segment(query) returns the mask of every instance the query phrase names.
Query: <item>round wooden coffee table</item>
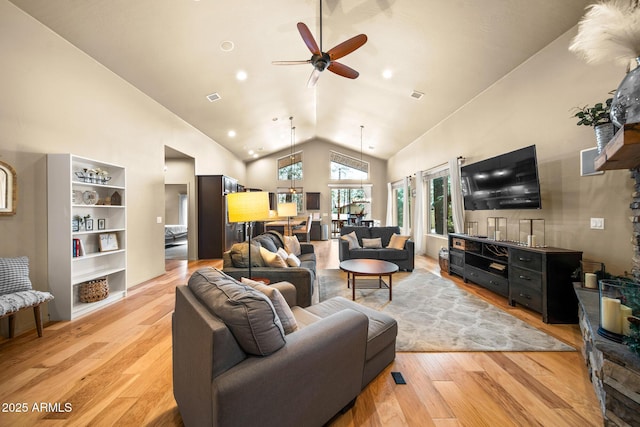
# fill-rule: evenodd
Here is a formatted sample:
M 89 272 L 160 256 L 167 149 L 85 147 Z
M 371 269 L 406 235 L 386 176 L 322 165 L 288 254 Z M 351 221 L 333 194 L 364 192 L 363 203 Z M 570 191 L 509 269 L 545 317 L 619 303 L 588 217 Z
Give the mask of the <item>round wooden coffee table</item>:
M 389 300 L 392 301 L 392 275 L 399 270 L 397 265 L 387 261 L 372 259 L 352 259 L 340 262 L 339 268 L 347 273 L 347 285 L 352 288 L 352 300 L 355 300 L 356 281 L 356 277 L 371 276 L 378 276 L 378 287 L 361 287 L 361 289 L 376 289 L 389 288 Z M 381 277 L 388 276 L 388 283 L 385 283 Z

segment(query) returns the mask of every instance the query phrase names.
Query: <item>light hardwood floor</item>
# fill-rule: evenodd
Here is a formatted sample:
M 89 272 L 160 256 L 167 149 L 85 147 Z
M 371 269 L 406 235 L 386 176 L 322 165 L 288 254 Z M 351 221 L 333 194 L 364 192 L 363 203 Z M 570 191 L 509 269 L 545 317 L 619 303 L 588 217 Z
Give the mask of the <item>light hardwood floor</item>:
M 133 287 L 127 298 L 98 312 L 71 322 L 51 322 L 46 325 L 43 338 L 37 338 L 35 330 L 0 342 L 0 426 L 50 425 L 141 426 L 145 425 L 180 426 L 182 421 L 172 394 L 171 349 L 171 314 L 173 310 L 175 285 L 184 283 L 194 269 L 209 265 L 221 267 L 221 260 L 191 262 L 170 260 L 164 275 Z M 352 409 L 332 421 L 331 426 L 601 426 L 604 422 L 580 352 L 460 352 L 456 353 L 398 353 L 395 362 L 384 371 L 363 391 Z M 510 307 L 506 300 L 456 278 L 451 278 L 461 287 L 579 349 L 581 341 L 578 325 L 548 325 L 541 322 L 539 315 L 521 308 Z M 338 261 L 336 241 L 315 242 L 319 268 L 337 268 Z M 418 257 L 416 266 L 440 274 L 438 263 L 433 259 Z M 390 371 L 401 371 L 408 385 L 395 385 Z

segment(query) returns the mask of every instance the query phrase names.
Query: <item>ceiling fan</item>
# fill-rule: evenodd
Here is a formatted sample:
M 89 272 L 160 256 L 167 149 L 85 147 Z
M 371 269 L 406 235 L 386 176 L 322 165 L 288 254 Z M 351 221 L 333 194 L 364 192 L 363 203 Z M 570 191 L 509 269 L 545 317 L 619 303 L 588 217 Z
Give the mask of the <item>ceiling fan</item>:
M 307 25 L 302 22 L 297 23 L 298 30 L 306 45 L 313 55 L 309 60 L 295 61 L 273 61 L 273 64 L 278 65 L 312 64 L 314 68 L 307 84 L 308 87 L 315 87 L 319 78 L 321 72 L 327 69 L 334 73 L 347 78 L 354 79 L 360 75 L 356 70 L 336 61 L 354 51 L 366 43 L 368 37 L 364 34 L 360 34 L 349 39 L 332 48 L 325 53 L 322 49 L 322 1 L 320 1 L 320 47 L 316 42 Z

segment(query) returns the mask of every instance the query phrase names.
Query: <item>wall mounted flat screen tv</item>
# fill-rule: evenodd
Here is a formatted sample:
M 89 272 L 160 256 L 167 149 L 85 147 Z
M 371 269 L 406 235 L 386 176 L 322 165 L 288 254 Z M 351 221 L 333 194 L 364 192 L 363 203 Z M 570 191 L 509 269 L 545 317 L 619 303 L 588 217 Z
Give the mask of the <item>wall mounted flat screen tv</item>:
M 461 179 L 465 210 L 533 209 L 541 209 L 541 201 L 537 162 L 535 145 L 534 145 L 461 167 Z

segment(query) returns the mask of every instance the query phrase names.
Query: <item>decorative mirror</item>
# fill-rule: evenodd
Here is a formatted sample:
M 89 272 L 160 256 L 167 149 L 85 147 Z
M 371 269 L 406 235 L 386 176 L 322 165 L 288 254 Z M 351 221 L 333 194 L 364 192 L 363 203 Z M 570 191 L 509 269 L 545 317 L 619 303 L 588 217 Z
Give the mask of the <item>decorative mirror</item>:
M 8 164 L 0 161 L 0 215 L 13 215 L 16 213 L 17 195 L 17 176 L 15 170 Z

